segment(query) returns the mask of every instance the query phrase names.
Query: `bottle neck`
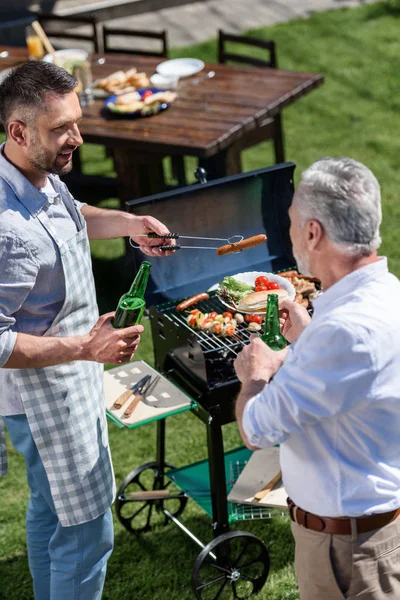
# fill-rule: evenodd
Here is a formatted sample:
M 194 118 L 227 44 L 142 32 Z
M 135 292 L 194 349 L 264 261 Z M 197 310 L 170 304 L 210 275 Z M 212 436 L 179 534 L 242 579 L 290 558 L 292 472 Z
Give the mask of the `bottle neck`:
M 278 296 L 274 294 L 270 294 L 268 297 L 268 301 L 266 311 L 266 316 L 264 328 L 264 334 L 280 335 L 280 326 L 278 304 Z
M 141 265 L 139 270 L 127 294 L 128 297 L 144 298 L 144 296 L 149 277 L 151 267 L 151 263 L 144 261 Z

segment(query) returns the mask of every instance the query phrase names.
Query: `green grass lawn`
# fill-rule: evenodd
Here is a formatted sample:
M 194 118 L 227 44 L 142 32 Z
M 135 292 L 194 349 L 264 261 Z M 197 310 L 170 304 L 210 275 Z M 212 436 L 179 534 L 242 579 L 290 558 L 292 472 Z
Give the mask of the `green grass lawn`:
M 369 165 L 381 182 L 383 200 L 382 253 L 388 255 L 391 271 L 400 276 L 400 249 L 397 245 L 400 225 L 400 204 L 397 197 L 400 184 L 399 164 L 400 146 L 399 140 L 400 122 L 399 35 L 400 15 L 391 4 L 370 5 L 313 15 L 310 19 L 295 21 L 253 31 L 253 36 L 273 39 L 277 41 L 279 68 L 324 73 L 326 80 L 322 87 L 289 107 L 284 114 L 287 159 L 297 163 L 297 174 L 321 156 L 349 156 Z M 140 537 L 130 536 L 115 519 L 116 536 L 114 553 L 110 560 L 104 595 L 105 600 L 191 599 L 190 577 L 198 548 L 172 524 Z M 22 459 L 11 450 L 9 475 L 0 482 L 0 597 L 9 600 L 29 600 L 32 595 L 25 548 L 24 517 L 28 495 Z M 248 523 L 241 527 L 258 535 L 268 546 L 271 556 L 271 572 L 267 585 L 258 597 L 270 600 L 294 600 L 298 597 L 293 568 L 293 547 L 288 522 L 281 519 Z M 155 458 L 155 425 L 149 425 L 133 431 L 123 431 L 110 424 L 110 434 L 117 484 L 134 468 Z M 206 458 L 205 427 L 192 415 L 187 413 L 167 419 L 167 460 L 179 466 Z M 120 291 L 118 281 L 123 269 L 123 244 L 121 240 L 91 244 L 101 311 L 113 310 Z M 189 502 L 182 519 L 205 542 L 212 538 L 211 521 L 193 502 Z M 271 144 L 266 143 L 247 151 L 244 160 L 245 171 L 273 163 Z M 216 61 L 216 42 L 211 41 L 194 47 L 172 51 L 174 56 L 194 56 L 211 61 Z M 91 161 L 87 169 L 110 171 L 112 166 L 104 157 L 104 149 L 88 145 L 84 150 L 85 159 Z M 147 323 L 138 357 L 152 361 L 152 348 Z M 228 450 L 240 444 L 235 424 L 225 427 L 225 445 Z M 112 199 L 107 205 L 114 206 Z

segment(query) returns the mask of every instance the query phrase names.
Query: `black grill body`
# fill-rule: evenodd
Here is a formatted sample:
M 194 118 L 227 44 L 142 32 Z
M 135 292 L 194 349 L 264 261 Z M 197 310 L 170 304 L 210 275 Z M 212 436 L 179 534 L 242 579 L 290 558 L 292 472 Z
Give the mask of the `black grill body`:
M 186 322 L 188 312 L 176 312 L 177 301 L 150 308 L 151 327 L 154 345 L 156 368 L 166 374 L 183 388 L 211 415 L 223 424 L 233 420 L 233 401 L 240 388 L 234 369 L 233 364 L 237 354 L 248 340 L 249 334 L 246 323 L 237 326 L 235 336 L 227 337 L 192 329 Z M 195 306 L 203 313 L 214 311 L 221 313 L 226 310 L 214 293 L 210 294 L 210 299 Z
M 268 235 L 267 243 L 240 253 L 217 257 L 212 250 L 181 250 L 166 259 L 150 258 L 153 263 L 147 297 L 154 347 L 156 369 L 167 376 L 197 402 L 195 413 L 206 425 L 214 539 L 229 532 L 229 524 L 222 426 L 234 420 L 234 404 L 240 385 L 233 368 L 233 362 L 250 335 L 245 324 L 238 326 L 234 337 L 225 337 L 192 329 L 186 322 L 188 313 L 178 313 L 175 308 L 181 299 L 206 290 L 227 275 L 249 271 L 275 272 L 291 268 L 294 263 L 290 243 L 288 210 L 293 198 L 293 163 L 285 164 L 184 188 L 180 190 L 128 202 L 127 210 L 139 215 L 152 215 L 168 225 L 170 230 L 189 235 L 227 238 L 238 233 L 246 237 L 262 233 Z M 165 420 L 159 420 L 158 424 L 155 490 L 164 489 L 165 449 Z M 221 313 L 227 310 L 212 291 L 209 299 L 196 305 L 203 313 L 214 311 Z M 145 257 L 137 251 L 133 251 L 132 257 L 137 267 Z

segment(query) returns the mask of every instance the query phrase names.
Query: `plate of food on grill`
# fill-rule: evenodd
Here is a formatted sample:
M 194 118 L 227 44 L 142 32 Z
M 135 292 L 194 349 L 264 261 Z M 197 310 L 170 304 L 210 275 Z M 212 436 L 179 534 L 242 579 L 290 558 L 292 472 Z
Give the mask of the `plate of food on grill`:
M 162 90 L 155 88 L 139 89 L 122 94 L 111 96 L 105 100 L 105 109 L 110 113 L 116 116 L 127 117 L 148 117 L 167 109 L 177 98 L 177 94 L 174 92 Z
M 287 278 L 272 273 L 253 271 L 225 277 L 220 283 L 212 288 L 215 289 L 221 303 L 231 310 L 246 314 L 265 314 L 265 311 L 269 294 L 277 294 L 281 300 L 286 298 L 294 301 L 296 293 L 294 286 Z

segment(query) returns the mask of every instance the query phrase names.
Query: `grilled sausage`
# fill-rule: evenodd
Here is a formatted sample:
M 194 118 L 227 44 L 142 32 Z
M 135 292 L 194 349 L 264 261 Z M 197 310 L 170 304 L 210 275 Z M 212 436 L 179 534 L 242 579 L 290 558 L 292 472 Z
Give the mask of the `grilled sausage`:
M 209 298 L 209 294 L 205 293 L 200 293 L 198 294 L 193 296 L 183 301 L 179 304 L 176 307 L 176 311 L 180 312 L 201 301 L 210 299 Z
M 233 252 L 237 252 L 246 249 L 259 245 L 265 242 L 267 238 L 267 236 L 263 234 L 259 234 L 235 243 L 224 245 L 218 248 L 216 252 L 218 256 L 222 256 Z

